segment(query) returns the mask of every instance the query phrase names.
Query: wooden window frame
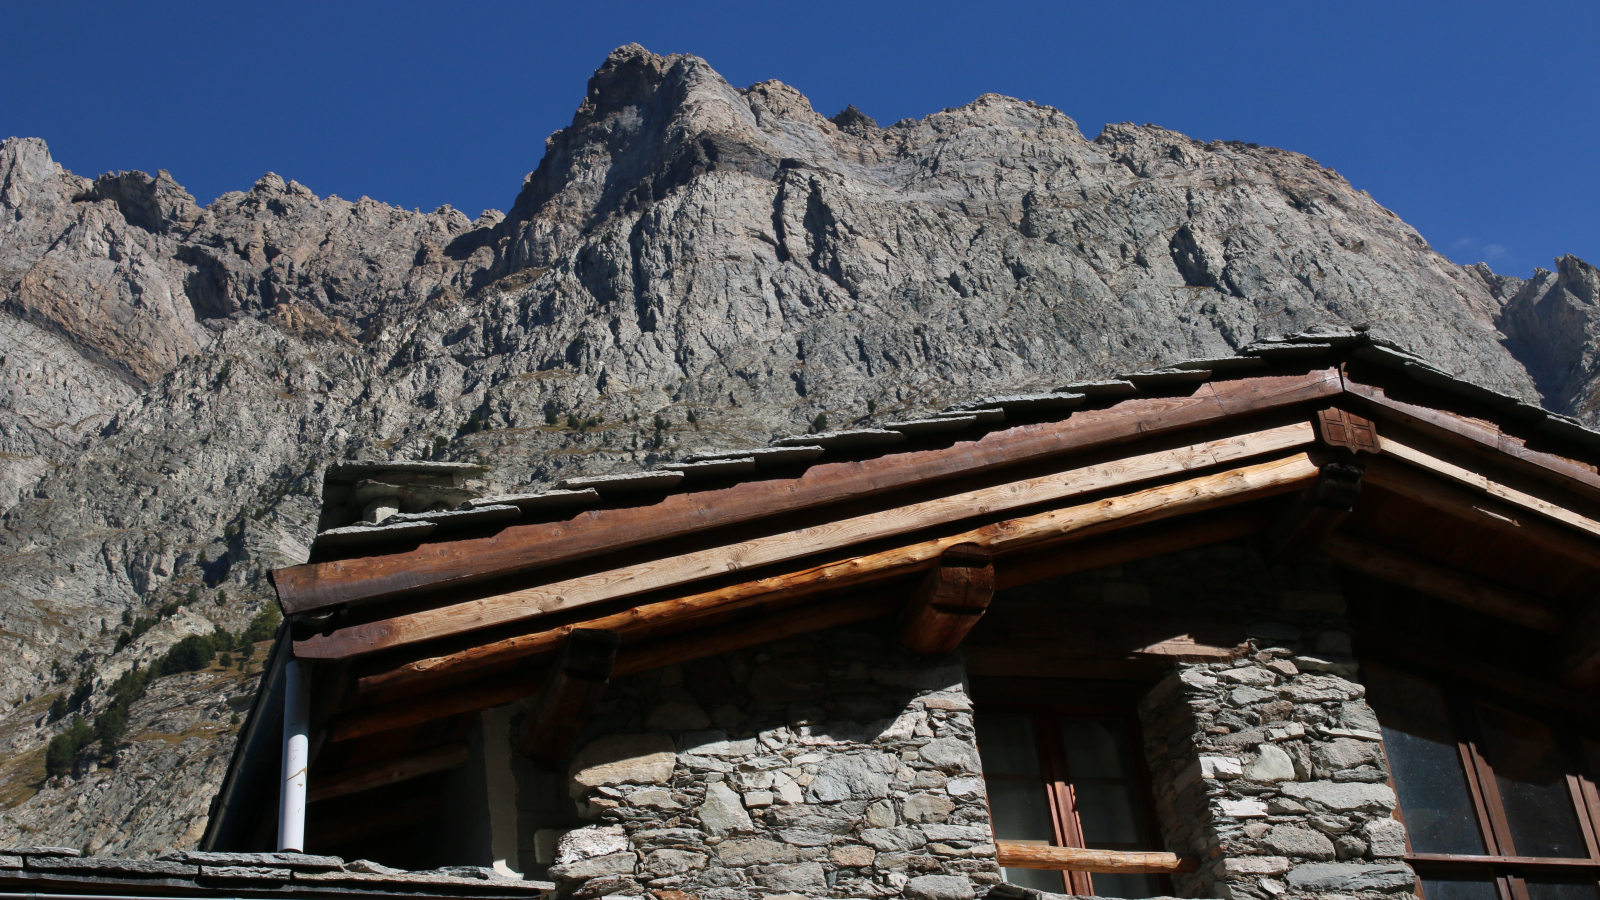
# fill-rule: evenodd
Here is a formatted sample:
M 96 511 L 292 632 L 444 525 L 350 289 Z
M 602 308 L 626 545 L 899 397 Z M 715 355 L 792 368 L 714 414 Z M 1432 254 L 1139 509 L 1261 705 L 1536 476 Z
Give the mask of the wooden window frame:
M 1024 714 L 1033 717 L 1034 741 L 1054 831 L 1053 846 L 1083 848 L 1085 844 L 1077 814 L 1074 790 L 1059 727 L 1061 720 L 1075 718 L 1116 719 L 1125 725 L 1131 764 L 1130 778 L 1135 783 L 1139 807 L 1144 817 L 1147 846 L 1113 848 L 1124 850 L 1161 851 L 1159 827 L 1149 771 L 1143 752 L 1143 737 L 1136 711 L 1125 707 L 1045 702 L 983 703 L 975 705 L 975 716 L 980 717 L 986 713 Z M 1086 872 L 1062 871 L 1065 893 L 1082 896 L 1093 895 L 1093 874 Z M 1171 877 L 1157 874 L 1158 886 L 1165 895 L 1172 895 Z
M 1427 873 L 1470 872 L 1487 876 L 1494 883 L 1499 900 L 1530 900 L 1526 885 L 1526 875 L 1560 875 L 1587 872 L 1600 895 L 1600 793 L 1581 744 L 1585 732 L 1559 722 L 1542 709 L 1510 708 L 1488 692 L 1451 680 L 1434 671 L 1392 659 L 1374 659 L 1379 664 L 1434 687 L 1443 700 L 1478 827 L 1487 852 L 1481 855 L 1415 852 L 1407 830 L 1405 860 L 1424 879 Z M 1517 856 L 1493 767 L 1481 749 L 1484 739 L 1478 705 L 1501 708 L 1517 716 L 1536 721 L 1550 729 L 1565 768 L 1568 791 L 1588 856 L 1567 858 Z M 1391 766 L 1388 784 L 1396 793 L 1395 819 L 1405 821 Z M 1416 896 L 1426 900 L 1425 887 L 1419 882 Z M 1384 741 L 1385 759 L 1390 757 Z

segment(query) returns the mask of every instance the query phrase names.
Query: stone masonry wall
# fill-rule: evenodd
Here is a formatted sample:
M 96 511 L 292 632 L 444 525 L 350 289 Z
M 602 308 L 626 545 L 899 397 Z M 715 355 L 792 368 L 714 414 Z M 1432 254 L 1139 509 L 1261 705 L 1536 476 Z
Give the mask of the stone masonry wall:
M 562 836 L 549 874 L 567 898 L 651 894 L 664 899 L 738 900 L 785 895 L 967 900 L 999 881 L 961 664 L 953 658 L 919 658 L 900 649 L 891 630 L 873 626 L 820 633 L 616 680 L 570 769 L 569 794 L 592 823 Z
M 960 660 L 916 658 L 899 648 L 892 627 L 885 623 L 808 636 L 616 680 L 570 769 L 569 794 L 587 823 L 561 837 L 549 875 L 572 900 L 650 893 L 660 900 L 750 900 L 787 895 L 968 900 L 1000 884 Z M 1242 623 L 1249 635 L 1248 652 L 1231 662 L 1181 663 L 1148 692 L 1139 710 L 1164 846 L 1202 859 L 1200 871 L 1173 879 L 1176 894 L 1246 900 L 1382 896 L 1411 890 L 1416 878 L 1400 860 L 1405 843 L 1376 723 L 1357 678 L 1343 596 L 1326 559 L 1289 566 L 1269 562 L 1254 540 L 1240 540 L 1016 588 L 996 595 L 996 604 L 1032 599 L 1069 618 L 1079 612 L 1115 608 L 1131 616 L 1195 615 Z M 994 896 L 1022 897 L 1033 892 L 1007 885 Z

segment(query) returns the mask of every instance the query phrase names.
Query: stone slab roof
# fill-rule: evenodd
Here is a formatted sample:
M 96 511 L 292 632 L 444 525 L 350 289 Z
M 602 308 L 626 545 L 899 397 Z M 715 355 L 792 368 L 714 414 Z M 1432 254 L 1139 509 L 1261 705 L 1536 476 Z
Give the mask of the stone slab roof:
M 710 476 L 736 478 L 775 466 L 798 466 L 834 455 L 886 455 L 913 448 L 918 438 L 971 432 L 974 439 L 1020 416 L 1031 422 L 1066 418 L 1077 410 L 1110 405 L 1143 394 L 1166 394 L 1218 378 L 1264 374 L 1273 366 L 1335 364 L 1345 359 L 1356 359 L 1487 408 L 1492 415 L 1588 450 L 1600 449 L 1600 434 L 1575 420 L 1460 378 L 1403 349 L 1361 330 L 1325 326 L 1251 343 L 1232 357 L 1185 360 L 1148 371 L 1123 373 L 1105 379 L 1067 384 L 1050 392 L 982 397 L 956 403 L 931 416 L 870 427 L 778 437 L 768 447 L 694 453 L 677 462 L 666 462 L 651 470 L 571 479 L 546 492 L 474 499 L 460 505 L 464 510 L 511 504 L 523 519 L 533 519 L 548 511 L 563 515 L 635 494 L 650 500 L 665 492 L 696 489 L 695 482 Z M 401 544 L 422 538 L 420 523 L 435 520 L 443 527 L 450 512 L 407 514 L 408 529 L 393 527 L 394 521 L 338 528 L 318 535 L 312 556 L 370 554 L 383 544 Z M 367 478 L 382 478 L 386 466 L 408 473 L 415 467 L 441 464 L 361 462 L 340 464 L 340 470 L 360 471 Z M 694 464 L 723 461 L 739 464 L 700 467 Z
M 483 867 L 454 867 L 425 871 L 406 871 L 363 860 L 348 862 L 338 857 L 288 853 L 247 853 L 180 851 L 168 853 L 153 861 L 83 856 L 71 847 L 24 847 L 0 847 L 0 892 L 40 894 L 101 894 L 130 896 L 257 897 L 387 897 L 538 898 L 555 889 L 553 883 L 507 878 Z

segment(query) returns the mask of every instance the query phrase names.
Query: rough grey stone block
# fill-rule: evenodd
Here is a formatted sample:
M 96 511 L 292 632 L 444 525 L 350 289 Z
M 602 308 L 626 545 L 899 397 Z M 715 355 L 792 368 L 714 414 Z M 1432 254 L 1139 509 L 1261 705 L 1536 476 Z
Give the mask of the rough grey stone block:
M 973 900 L 975 893 L 971 880 L 965 876 L 953 875 L 924 875 L 911 878 L 904 888 L 905 895 L 913 900 Z
M 1411 890 L 1415 883 L 1415 876 L 1409 867 L 1400 864 L 1380 865 L 1348 865 L 1332 863 L 1314 863 L 1297 866 L 1288 873 L 1287 880 L 1290 886 L 1297 890 L 1309 892 L 1358 892 L 1363 891 L 1394 892 Z

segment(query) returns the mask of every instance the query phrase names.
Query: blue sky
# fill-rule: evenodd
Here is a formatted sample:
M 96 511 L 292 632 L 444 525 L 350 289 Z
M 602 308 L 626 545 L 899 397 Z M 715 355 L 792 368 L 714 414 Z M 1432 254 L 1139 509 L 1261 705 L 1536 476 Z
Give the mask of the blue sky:
M 1104 122 L 1153 122 L 1204 140 L 1231 139 L 1295 149 L 1331 166 L 1416 227 L 1435 247 L 1460 263 L 1487 260 L 1497 271 L 1523 276 L 1567 252 L 1600 264 L 1600 67 L 1594 51 L 1600 3 L 1140 3 L 633 3 L 211 3 L 113 4 L 3 1 L 0 14 L 0 135 L 43 136 L 58 161 L 79 174 L 166 168 L 204 203 L 271 170 L 324 194 L 365 196 L 410 207 L 508 208 L 549 133 L 569 122 L 590 73 L 613 47 L 636 41 L 657 52 L 694 52 L 737 85 L 774 78 L 796 85 L 826 115 L 853 103 L 884 124 L 962 104 L 989 90 L 1058 106 L 1093 137 Z

